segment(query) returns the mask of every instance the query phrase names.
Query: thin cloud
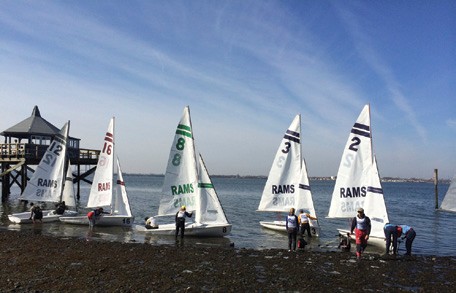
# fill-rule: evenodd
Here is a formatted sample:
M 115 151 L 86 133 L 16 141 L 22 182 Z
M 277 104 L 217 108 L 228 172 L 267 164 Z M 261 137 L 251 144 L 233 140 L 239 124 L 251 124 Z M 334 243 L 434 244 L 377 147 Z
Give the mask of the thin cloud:
M 336 9 L 339 13 L 340 18 L 346 26 L 354 41 L 356 49 L 369 65 L 374 72 L 383 79 L 391 96 L 392 99 L 396 106 L 404 112 L 409 122 L 424 142 L 427 142 L 427 134 L 425 129 L 418 120 L 415 113 L 408 100 L 403 93 L 400 85 L 395 78 L 394 75 L 388 65 L 382 60 L 380 55 L 374 48 L 370 38 L 361 27 L 357 21 L 357 17 L 353 13 L 338 5 L 335 5 Z
M 446 122 L 447 125 L 450 129 L 455 130 L 456 130 L 456 119 L 448 119 Z

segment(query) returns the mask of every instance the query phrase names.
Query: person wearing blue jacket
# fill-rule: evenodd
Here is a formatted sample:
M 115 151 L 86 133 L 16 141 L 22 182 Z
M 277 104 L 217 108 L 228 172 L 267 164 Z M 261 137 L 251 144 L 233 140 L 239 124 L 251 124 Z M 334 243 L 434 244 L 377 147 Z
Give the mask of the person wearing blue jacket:
M 399 225 L 402 229 L 402 239 L 406 239 L 406 244 L 405 242 L 406 248 L 406 255 L 411 256 L 412 244 L 416 236 L 416 232 L 415 231 L 412 227 L 405 225 Z
M 386 243 L 386 254 L 388 255 L 390 252 L 391 240 L 392 242 L 393 248 L 393 252 L 394 256 L 397 252 L 397 250 L 398 236 L 399 238 L 402 232 L 402 227 L 398 226 L 388 223 L 384 226 L 384 231 Z

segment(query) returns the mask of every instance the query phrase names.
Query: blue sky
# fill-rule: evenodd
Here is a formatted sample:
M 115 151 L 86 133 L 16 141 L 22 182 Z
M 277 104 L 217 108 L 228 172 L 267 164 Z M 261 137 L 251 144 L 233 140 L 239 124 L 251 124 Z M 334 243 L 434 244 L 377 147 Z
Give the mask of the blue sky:
M 71 120 L 70 135 L 82 139 L 81 147 L 100 149 L 110 117 L 115 115 L 117 152 L 125 172 L 164 173 L 175 129 L 185 106 L 190 105 L 196 147 L 204 155 L 210 174 L 267 175 L 283 133 L 298 112 L 302 115 L 302 147 L 310 176 L 330 176 L 336 174 L 350 129 L 365 104 L 371 103 L 374 148 L 381 176 L 431 178 L 436 167 L 440 178 L 451 178 L 456 172 L 456 35 L 456 1 L 1 1 L 0 6 L 0 132 L 29 116 L 37 104 L 43 117 L 60 128 L 66 120 Z

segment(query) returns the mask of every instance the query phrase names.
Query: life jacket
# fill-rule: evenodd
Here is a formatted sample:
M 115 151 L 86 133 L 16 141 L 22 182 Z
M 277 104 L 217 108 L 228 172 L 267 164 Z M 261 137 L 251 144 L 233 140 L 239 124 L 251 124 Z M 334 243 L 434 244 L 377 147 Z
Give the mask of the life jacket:
M 94 211 L 90 211 L 87 215 L 88 218 L 91 219 L 94 217 L 95 213 Z
M 362 218 L 356 217 L 356 228 L 359 230 L 367 230 L 368 228 L 367 223 L 367 219 L 366 217 Z
M 291 215 L 287 216 L 287 220 L 288 226 L 286 226 L 290 229 L 294 228 L 297 228 L 297 217 L 294 215 Z

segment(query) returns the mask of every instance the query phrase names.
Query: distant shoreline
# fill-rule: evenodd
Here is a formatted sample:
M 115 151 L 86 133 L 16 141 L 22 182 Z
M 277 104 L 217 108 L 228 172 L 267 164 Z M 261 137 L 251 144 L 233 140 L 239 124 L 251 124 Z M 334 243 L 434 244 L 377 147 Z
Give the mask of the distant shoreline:
M 421 178 L 411 178 L 389 177 L 383 177 L 380 182 L 402 182 L 407 183 L 405 182 L 414 183 L 434 183 L 434 178 L 425 179 Z M 267 179 L 267 176 L 259 175 L 211 175 L 211 178 L 229 178 L 250 179 Z M 335 181 L 335 176 L 331 176 L 329 177 L 309 177 L 309 181 Z M 124 173 L 124 175 L 139 176 L 147 176 L 160 177 L 164 177 L 164 174 L 158 174 L 128 173 Z M 440 184 L 448 184 L 452 181 L 449 179 L 439 179 L 438 182 Z

